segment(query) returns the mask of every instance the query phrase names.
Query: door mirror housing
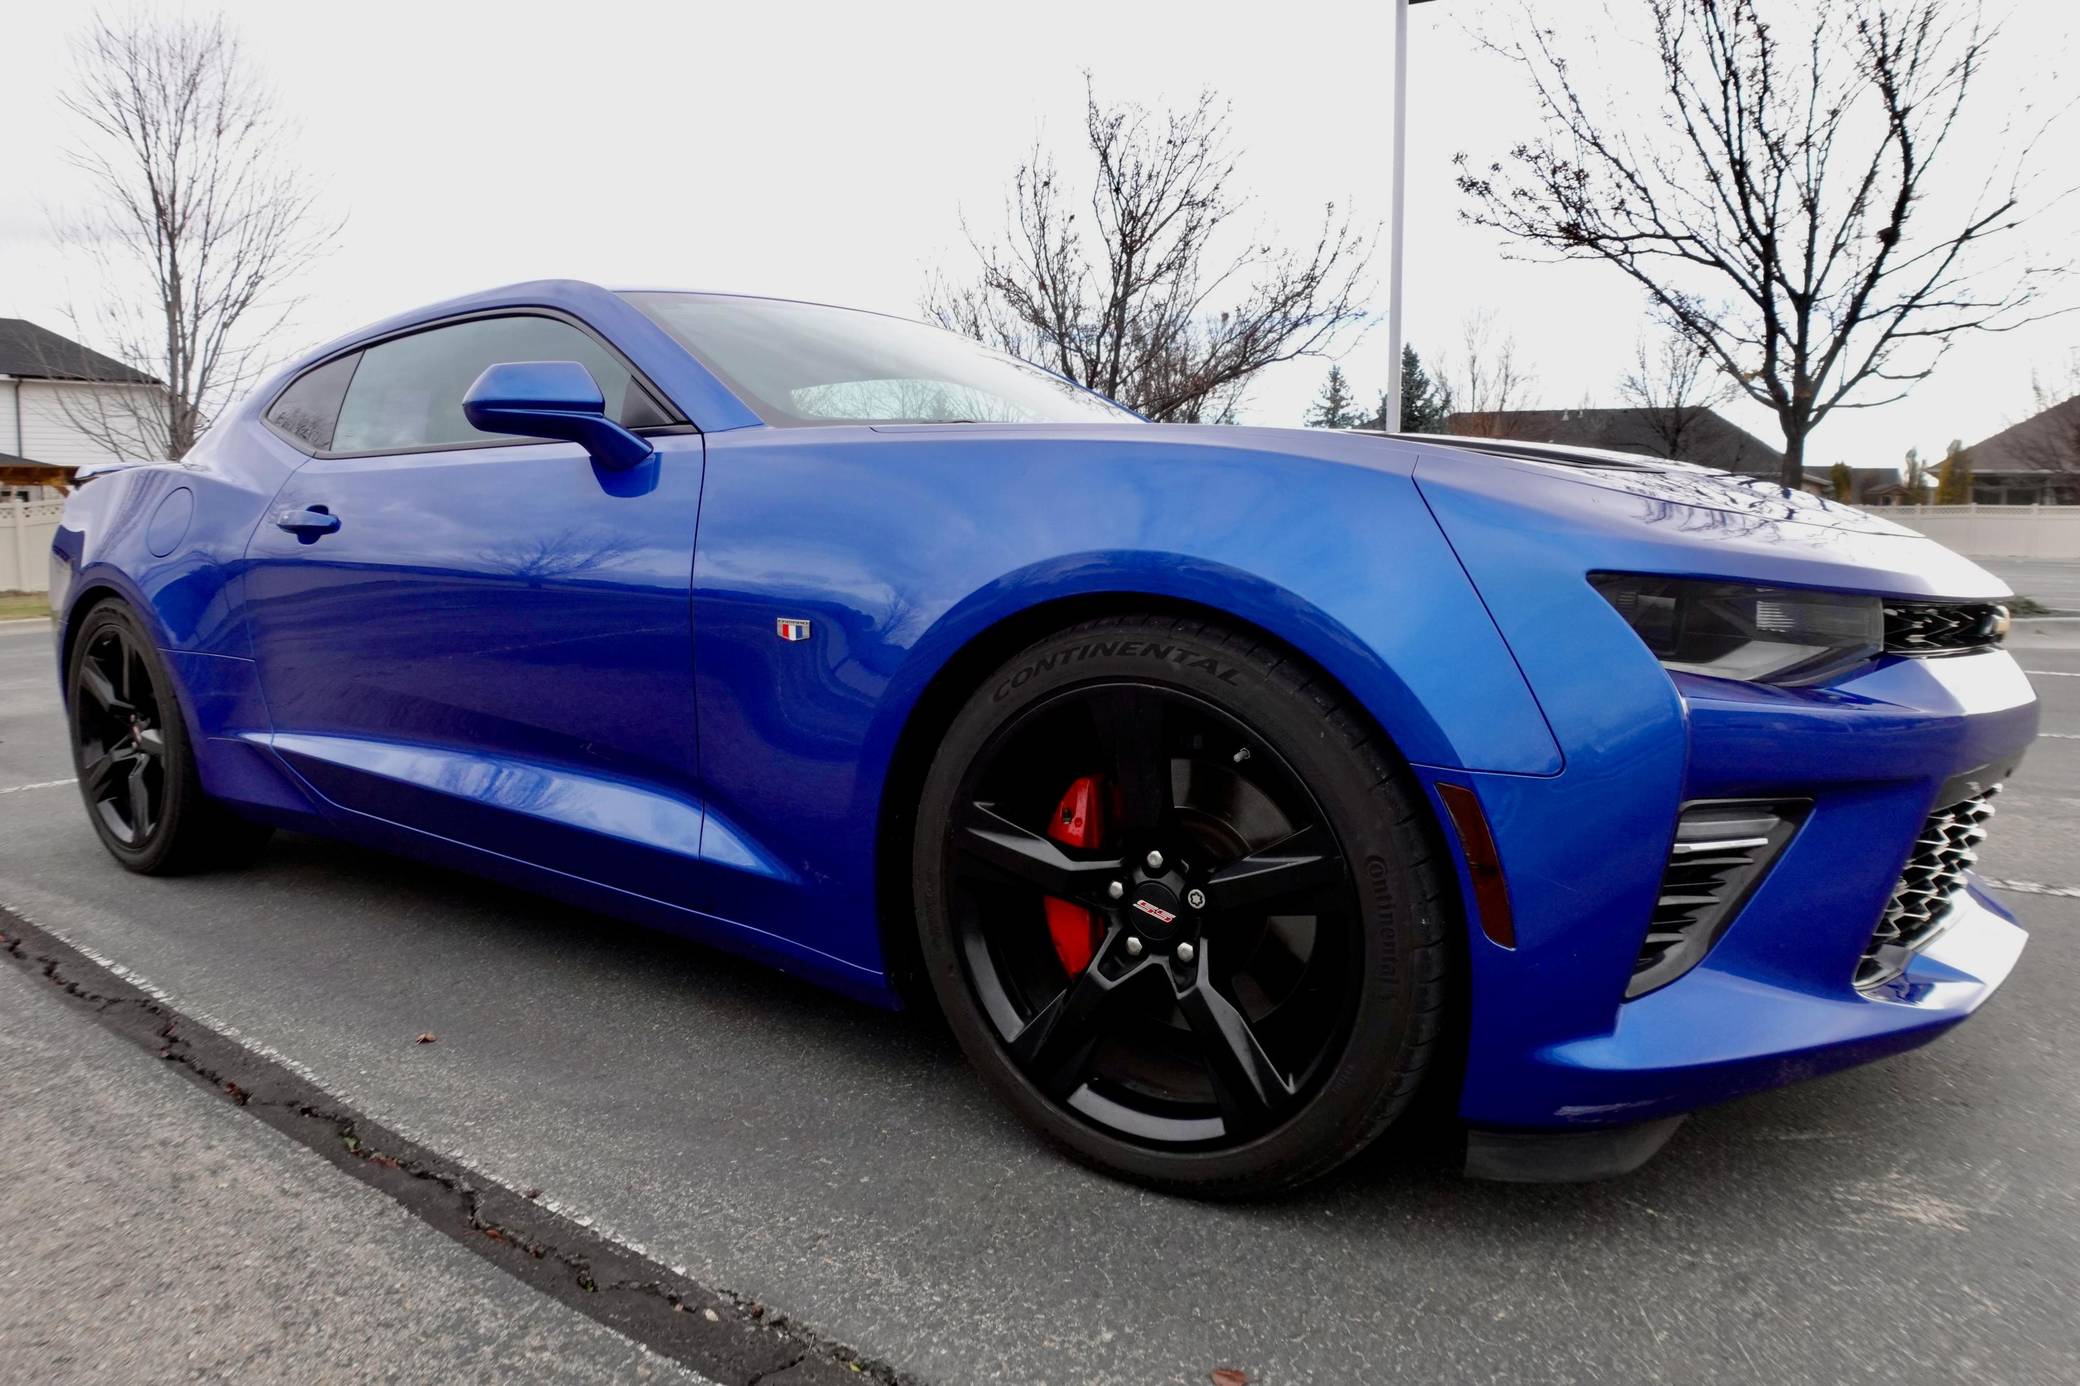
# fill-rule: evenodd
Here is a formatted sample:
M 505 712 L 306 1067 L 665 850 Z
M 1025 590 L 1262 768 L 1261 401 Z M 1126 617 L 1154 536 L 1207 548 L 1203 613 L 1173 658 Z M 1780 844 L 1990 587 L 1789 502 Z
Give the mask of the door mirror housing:
M 480 375 L 465 396 L 462 410 L 471 425 L 485 432 L 560 439 L 581 444 L 596 463 L 610 470 L 623 471 L 641 464 L 654 455 L 653 445 L 606 416 L 603 394 L 587 368 L 574 361 L 543 361 L 493 364 Z

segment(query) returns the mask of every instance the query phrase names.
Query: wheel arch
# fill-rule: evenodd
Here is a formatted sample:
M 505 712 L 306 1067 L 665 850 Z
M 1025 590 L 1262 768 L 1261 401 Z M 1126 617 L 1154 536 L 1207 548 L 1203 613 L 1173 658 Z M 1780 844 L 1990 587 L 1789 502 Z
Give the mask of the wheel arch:
M 886 975 L 907 1008 L 930 1010 L 937 1006 L 921 976 L 909 866 L 917 802 L 936 747 L 962 707 L 992 670 L 1032 643 L 1088 619 L 1141 612 L 1209 622 L 1262 639 L 1302 663 L 1334 691 L 1355 716 L 1377 732 L 1388 752 L 1404 769 L 1410 762 L 1393 727 L 1308 649 L 1256 620 L 1193 598 L 1123 588 L 1059 595 L 1010 612 L 971 634 L 937 665 L 907 709 L 881 780 L 874 851 L 877 930 Z M 1425 830 L 1442 853 L 1450 840 L 1427 796 L 1421 796 L 1426 808 Z M 1454 900 L 1453 909 L 1463 918 L 1463 905 Z
M 67 595 L 57 634 L 58 671 L 61 695 L 70 710 L 69 670 L 80 631 L 92 609 L 112 601 L 121 601 L 143 620 L 164 653 L 164 629 L 149 605 L 133 590 L 119 583 L 111 573 L 104 571 L 80 580 Z

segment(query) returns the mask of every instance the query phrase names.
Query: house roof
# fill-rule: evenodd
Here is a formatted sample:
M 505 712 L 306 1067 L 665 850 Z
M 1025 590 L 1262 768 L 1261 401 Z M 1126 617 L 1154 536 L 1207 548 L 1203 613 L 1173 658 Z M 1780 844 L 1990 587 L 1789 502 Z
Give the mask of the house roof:
M 26 480 L 35 482 L 69 484 L 70 475 L 77 470 L 79 464 L 57 464 L 41 462 L 0 450 L 0 477 L 6 478 L 9 484 L 16 484 Z
M 34 379 L 50 379 L 118 383 L 157 383 L 155 378 L 22 318 L 0 318 L 0 375 Z
M 1660 457 L 1667 455 L 1666 443 L 1655 427 L 1655 411 L 1639 408 L 1592 408 L 1561 410 L 1531 410 L 1452 414 L 1446 424 L 1446 432 L 1475 433 Z M 1703 410 L 1684 429 L 1682 460 L 1710 467 L 1774 478 L 1782 467 L 1782 453 L 1710 410 Z
M 2076 396 L 1992 435 L 1969 448 L 1974 473 L 2067 471 L 2080 467 L 2080 396 Z
M 53 487 L 67 492 L 77 484 L 76 469 L 67 467 L 38 463 L 17 458 L 10 454 L 0 453 L 0 485 L 11 487 L 24 485 Z

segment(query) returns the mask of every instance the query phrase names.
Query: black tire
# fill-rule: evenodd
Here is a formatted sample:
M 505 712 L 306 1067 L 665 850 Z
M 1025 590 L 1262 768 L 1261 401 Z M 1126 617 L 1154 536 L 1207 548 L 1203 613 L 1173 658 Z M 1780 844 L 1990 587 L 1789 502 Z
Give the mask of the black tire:
M 176 685 L 146 626 L 125 604 L 111 599 L 92 608 L 83 618 L 66 669 L 67 712 L 76 772 L 90 822 L 110 854 L 128 870 L 149 875 L 170 875 L 249 861 L 271 837 L 272 828 L 244 820 L 207 796 L 202 787 Z
M 958 1041 L 990 1087 L 1026 1121 L 1080 1160 L 1140 1183 L 1201 1196 L 1258 1196 L 1316 1179 L 1368 1146 L 1409 1106 L 1439 1046 L 1446 1006 L 1448 888 L 1414 784 L 1390 747 L 1323 676 L 1279 646 L 1199 620 L 1144 614 L 1088 621 L 1037 642 L 992 673 L 952 721 L 923 785 L 912 863 L 923 966 Z M 1052 843 L 1051 787 L 1092 764 L 1117 821 L 1102 851 Z M 1080 972 L 1077 951 L 1045 953 L 1028 938 L 1044 899 L 1079 902 L 1098 942 Z M 1252 972 L 1262 956 L 1278 964 L 1284 996 Z M 1167 775 L 1136 763 L 1132 747 L 1152 744 Z M 1242 888 L 1251 878 L 1291 888 L 1267 899 Z M 1127 872 L 1125 896 L 1111 892 L 1113 873 Z

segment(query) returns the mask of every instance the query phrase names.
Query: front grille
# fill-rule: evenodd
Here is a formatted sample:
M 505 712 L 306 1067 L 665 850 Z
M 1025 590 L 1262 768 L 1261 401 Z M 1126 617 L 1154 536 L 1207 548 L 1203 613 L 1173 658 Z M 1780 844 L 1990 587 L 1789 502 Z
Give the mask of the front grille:
M 1997 783 L 1972 796 L 1958 800 L 1931 812 L 1918 835 L 1912 853 L 1857 967 L 1854 984 L 1865 989 L 1877 987 L 1901 974 L 1916 953 L 1929 944 L 1944 929 L 1986 834 L 1985 824 L 1995 813 L 1991 800 L 2000 792 Z
M 1886 602 L 1884 609 L 1885 652 L 1898 655 L 1921 656 L 1955 654 L 1997 646 L 2006 635 L 2010 615 L 2003 605 L 1987 602 L 1963 603 Z
M 1802 818 L 1806 805 L 1803 801 L 1699 801 L 1683 806 L 1655 906 L 1626 991 L 1628 1000 L 1662 987 L 1684 975 L 1702 959 L 1730 923 Z

